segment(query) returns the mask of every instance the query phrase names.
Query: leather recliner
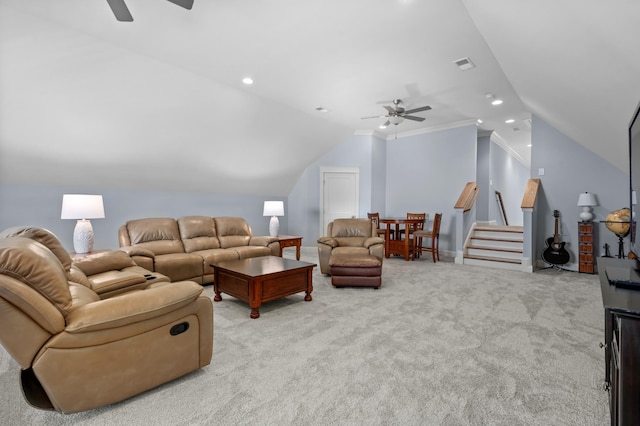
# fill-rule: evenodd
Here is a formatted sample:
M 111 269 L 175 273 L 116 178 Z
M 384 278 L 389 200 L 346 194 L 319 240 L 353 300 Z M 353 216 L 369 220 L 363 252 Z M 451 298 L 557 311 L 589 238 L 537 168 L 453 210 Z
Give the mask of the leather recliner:
M 358 218 L 352 218 L 350 219 L 336 219 L 328 224 L 327 229 L 327 235 L 318 239 L 317 241 L 319 261 L 321 273 L 326 274 L 330 274 L 330 269 L 329 260 L 332 255 L 348 256 L 357 255 L 371 255 L 377 257 L 382 264 L 384 257 L 384 239 L 378 237 L 376 224 L 370 219 Z
M 85 284 L 73 281 L 81 281 L 82 270 L 72 268 L 71 259 L 55 236 L 46 230 L 31 227 L 31 231 L 12 236 L 0 236 L 0 267 L 0 342 L 21 368 L 21 382 L 24 398 L 34 407 L 70 413 L 88 410 L 120 401 L 208 365 L 212 355 L 213 333 L 213 311 L 211 299 L 201 294 L 204 288 L 192 281 L 154 283 L 143 289 L 133 286 L 133 290 L 116 294 L 104 299 Z

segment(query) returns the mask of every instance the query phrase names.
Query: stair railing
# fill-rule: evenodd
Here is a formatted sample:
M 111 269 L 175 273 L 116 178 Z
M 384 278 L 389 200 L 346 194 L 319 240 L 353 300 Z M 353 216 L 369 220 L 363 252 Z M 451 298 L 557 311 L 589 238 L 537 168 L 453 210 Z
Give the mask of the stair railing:
M 475 220 L 475 211 L 471 212 L 474 206 L 479 190 L 475 182 L 468 182 L 463 189 L 454 207 L 456 211 L 456 229 L 457 229 L 455 241 L 456 250 L 455 263 L 462 264 L 463 262 L 463 256 L 464 242 Z
M 504 224 L 507 226 L 509 225 L 508 222 L 505 209 L 501 195 L 501 192 L 496 190 L 495 193 L 499 206 L 502 216 Z
M 537 197 L 541 183 L 541 179 L 529 179 L 526 186 L 521 205 L 523 216 L 523 270 L 530 272 L 533 272 L 533 262 L 535 258 L 534 236 L 537 225 L 536 221 L 535 212 Z

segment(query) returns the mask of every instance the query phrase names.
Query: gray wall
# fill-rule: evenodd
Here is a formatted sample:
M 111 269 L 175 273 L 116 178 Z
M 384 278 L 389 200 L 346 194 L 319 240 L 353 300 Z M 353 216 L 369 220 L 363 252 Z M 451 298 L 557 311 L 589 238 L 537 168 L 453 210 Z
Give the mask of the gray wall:
M 541 179 L 542 187 L 538 201 L 538 232 L 535 243 L 539 254 L 546 247 L 545 239 L 554 235 L 554 219 L 551 212 L 555 209 L 560 211 L 560 235 L 571 255 L 569 269 L 577 270 L 578 238 L 578 222 L 581 209 L 577 204 L 579 193 L 587 191 L 595 194 L 600 204 L 594 208 L 595 221 L 602 221 L 610 211 L 629 206 L 629 182 L 628 171 L 622 171 L 593 153 L 555 129 L 536 116 L 532 116 L 532 154 L 531 177 Z M 617 254 L 617 237 L 605 228 L 604 223 L 598 223 L 598 255 L 602 250 L 604 243 L 610 244 L 613 254 Z M 603 143 L 620 144 L 629 144 L 625 141 L 603 141 Z M 544 168 L 544 176 L 538 176 L 539 168 Z
M 59 219 L 63 193 L 96 193 L 104 196 L 106 218 L 92 221 L 96 235 L 96 248 L 117 248 L 117 228 L 127 220 L 145 217 L 177 217 L 198 214 L 213 216 L 229 215 L 246 217 L 255 234 L 268 235 L 268 219 L 262 216 L 262 201 L 272 199 L 285 201 L 285 216 L 281 218 L 281 233 L 303 235 L 303 245 L 314 247 L 319 234 L 320 166 L 354 166 L 360 168 L 360 216 L 365 217 L 368 211 L 377 210 L 387 216 L 404 216 L 407 211 L 443 212 L 441 250 L 454 250 L 455 235 L 453 206 L 466 182 L 476 180 L 476 126 L 466 126 L 445 130 L 386 141 L 374 136 L 354 135 L 307 167 L 298 179 L 289 197 L 253 196 L 191 192 L 125 190 L 111 187 L 107 183 L 100 187 L 80 187 L 10 184 L 0 183 L 0 229 L 18 225 L 44 226 L 57 234 L 68 249 L 72 250 L 72 235 L 75 221 Z M 588 191 L 596 194 L 599 204 L 594 210 L 597 221 L 604 220 L 608 212 L 628 205 L 628 172 L 620 170 L 534 116 L 532 122 L 532 158 L 531 177 L 540 177 L 542 184 L 538 202 L 539 224 L 535 238 L 537 258 L 545 247 L 545 239 L 553 235 L 554 220 L 551 212 L 557 208 L 561 213 L 561 238 L 573 256 L 569 268 L 577 269 L 577 224 L 580 208 L 576 205 L 579 192 Z M 491 144 L 492 162 L 506 168 L 498 172 L 492 167 L 491 174 L 495 182 L 510 182 L 515 178 L 507 168 L 508 157 Z M 617 238 L 600 223 L 598 252 L 605 242 L 611 245 L 613 254 L 617 252 Z M 538 176 L 538 168 L 545 168 L 545 176 Z M 628 141 L 609 141 L 624 144 Z
M 118 247 L 117 229 L 128 220 L 151 217 L 179 217 L 189 215 L 222 216 L 242 216 L 249 222 L 255 235 L 268 235 L 269 218 L 262 216 L 264 200 L 285 200 L 285 216 L 279 219 L 282 233 L 287 230 L 287 206 L 286 199 L 281 197 L 266 197 L 184 192 L 143 191 L 93 187 L 68 187 L 1 184 L 0 189 L 0 230 L 13 226 L 28 225 L 44 227 L 55 233 L 67 250 L 73 251 L 72 235 L 76 220 L 60 220 L 62 197 L 64 193 L 102 194 L 106 218 L 91 220 L 95 236 L 94 248 L 104 248 L 113 249 Z
M 488 197 L 489 219 L 499 224 L 504 224 L 502 216 L 496 196 L 495 191 L 499 191 L 502 197 L 509 226 L 510 225 L 523 226 L 523 215 L 521 207 L 522 200 L 524 193 L 530 174 L 530 169 L 516 159 L 496 143 L 490 142 L 490 173 Z

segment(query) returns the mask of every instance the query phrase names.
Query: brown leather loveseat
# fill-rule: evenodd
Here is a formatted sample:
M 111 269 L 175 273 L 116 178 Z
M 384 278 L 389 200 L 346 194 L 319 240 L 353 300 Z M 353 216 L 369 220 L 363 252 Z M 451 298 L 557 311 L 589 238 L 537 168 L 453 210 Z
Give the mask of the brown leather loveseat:
M 212 264 L 223 261 L 271 255 L 278 256 L 280 247 L 277 237 L 263 236 L 253 236 L 250 225 L 243 218 L 233 217 L 184 216 L 178 219 L 168 218 L 152 218 L 132 220 L 119 228 L 119 241 L 120 249 L 128 253 L 139 266 L 166 275 L 173 281 L 192 280 L 202 284 L 214 282 L 214 274 Z
M 21 383 L 24 397 L 33 407 L 71 413 L 95 408 L 120 401 L 208 365 L 212 355 L 213 333 L 213 313 L 211 299 L 202 294 L 203 287 L 191 281 L 169 283 L 165 280 L 150 283 L 135 277 L 138 269 L 105 271 L 104 267 L 111 262 L 101 258 L 93 267 L 88 258 L 82 268 L 96 273 L 96 281 L 91 281 L 81 269 L 73 266 L 70 256 L 51 232 L 40 228 L 23 228 L 0 233 L 0 343 L 21 367 Z M 122 284 L 116 293 L 112 288 L 103 293 L 109 298 L 104 298 L 91 288 L 105 282 Z M 132 281 L 128 292 L 123 283 L 128 280 Z

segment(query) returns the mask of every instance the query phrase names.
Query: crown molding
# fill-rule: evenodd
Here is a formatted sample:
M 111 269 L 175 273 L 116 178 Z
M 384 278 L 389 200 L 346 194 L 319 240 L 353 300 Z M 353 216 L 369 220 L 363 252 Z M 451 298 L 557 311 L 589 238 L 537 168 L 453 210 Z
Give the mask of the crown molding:
M 424 134 L 453 129 L 470 125 L 476 125 L 476 119 L 469 119 L 461 121 L 450 123 L 442 125 L 419 129 L 403 132 L 397 133 L 390 135 L 386 135 L 386 140 L 393 140 L 398 138 L 402 138 L 414 136 Z
M 496 132 L 493 132 L 490 138 L 490 140 L 496 144 L 504 150 L 510 155 L 512 156 L 518 161 L 528 168 L 531 166 L 515 151 L 511 148 L 509 146 Z

